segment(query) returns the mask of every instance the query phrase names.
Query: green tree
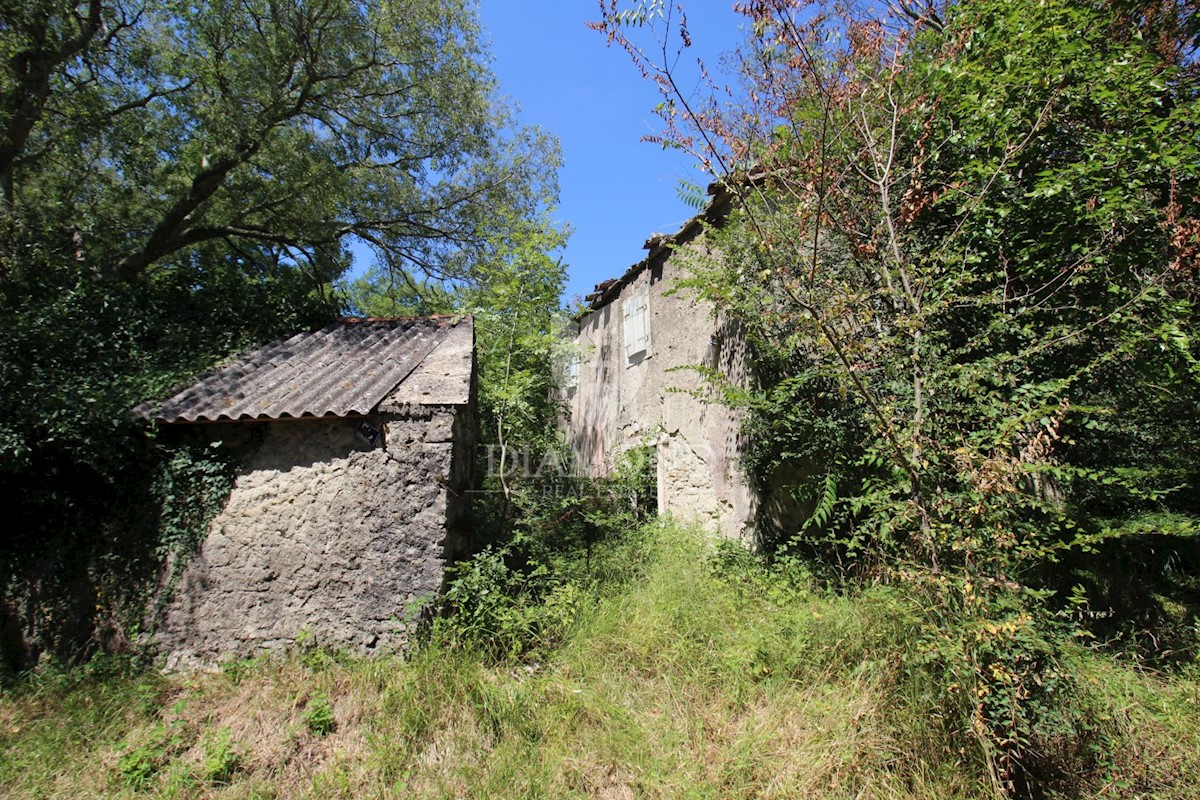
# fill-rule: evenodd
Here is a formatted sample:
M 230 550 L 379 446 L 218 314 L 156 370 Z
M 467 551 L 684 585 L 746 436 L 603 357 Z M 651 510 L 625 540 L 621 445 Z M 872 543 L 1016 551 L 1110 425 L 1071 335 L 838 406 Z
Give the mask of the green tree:
M 508 476 L 518 457 L 538 461 L 556 445 L 558 408 L 555 400 L 556 370 L 562 368 L 562 332 L 556 325 L 561 321 L 560 300 L 567 275 L 561 259 L 552 255 L 565 245 L 566 233 L 544 219 L 526 226 L 526 236 L 481 269 L 480 282 L 463 293 L 463 307 L 471 311 L 477 323 L 480 376 L 479 397 L 483 440 L 497 451 L 488 458 L 505 495 L 513 489 Z
M 0 346 L 0 478 L 20 532 L 0 546 L 0 579 L 10 589 L 33 574 L 52 577 L 44 596 L 90 596 L 68 614 L 88 623 L 99 600 L 99 583 L 137 559 L 113 556 L 115 543 L 155 527 L 134 500 L 149 493 L 157 446 L 130 417 L 130 408 L 241 348 L 324 322 L 341 312 L 343 301 L 334 284 L 349 265 L 352 245 L 372 252 L 380 269 L 425 283 L 470 281 L 474 270 L 513 242 L 519 227 L 496 223 L 532 217 L 555 188 L 553 149 L 539 131 L 515 126 L 510 109 L 497 98 L 473 5 L 468 0 L 364 2 L 313 0 L 184 3 L 169 0 L 36 0 L 3 4 L 0 29 L 0 306 L 8 323 Z M 68 572 L 79 591 L 62 589 Z
M 414 316 L 451 313 L 456 305 L 455 289 L 441 281 L 416 277 L 405 270 L 376 265 L 345 284 L 346 305 L 352 314 L 369 317 Z
M 745 323 L 759 356 L 759 387 L 737 395 L 751 406 L 760 475 L 787 461 L 808 469 L 813 479 L 795 489 L 813 512 L 794 540 L 853 578 L 894 581 L 924 599 L 923 670 L 938 670 L 941 685 L 971 687 L 970 700 L 943 696 L 1001 793 L 1020 793 L 1048 771 L 1038 760 L 1074 735 L 1060 660 L 1062 641 L 1051 620 L 1046 577 L 1063 556 L 1130 533 L 1194 535 L 1200 484 L 1196 260 L 1200 239 L 1200 79 L 1195 58 L 1198 24 L 1190 5 L 1174 2 L 1012 4 L 990 0 L 883 4 L 871 16 L 854 4 L 770 0 L 746 4 L 748 41 L 735 57 L 745 84 L 733 97 L 683 91 L 673 48 L 690 44 L 681 8 L 654 0 L 623 11 L 613 4 L 599 27 L 626 49 L 663 90 L 664 144 L 692 151 L 741 202 L 730 226 L 716 236 L 722 261 L 699 265 L 690 286 Z M 639 25 L 658 20 L 660 39 L 651 47 L 639 36 Z
M 82 257 L 103 273 L 130 279 L 197 243 L 216 240 L 279 246 L 314 268 L 353 236 L 368 242 L 384 257 L 437 275 L 467 268 L 466 252 L 486 246 L 479 234 L 487 211 L 498 206 L 530 210 L 531 187 L 543 180 L 536 131 L 511 131 L 506 109 L 496 101 L 471 7 L 457 0 L 435 3 L 356 3 L 343 0 L 188 4 L 161 0 L 72 3 L 46 1 L 16 7 L 4 32 L 8 68 L 0 81 L 3 124 L 0 170 L 15 237 L 36 223 L 71 257 Z M 9 282 L 18 281 L 23 260 L 10 250 Z

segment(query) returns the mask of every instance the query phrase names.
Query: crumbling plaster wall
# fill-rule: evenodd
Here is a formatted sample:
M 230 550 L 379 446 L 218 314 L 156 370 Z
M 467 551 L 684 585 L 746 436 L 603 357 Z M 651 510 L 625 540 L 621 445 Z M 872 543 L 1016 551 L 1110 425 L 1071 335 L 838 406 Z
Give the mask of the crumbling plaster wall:
M 358 652 L 396 652 L 405 648 L 420 606 L 442 588 L 445 566 L 468 549 L 467 526 L 476 434 L 473 327 L 459 325 L 378 407 L 379 414 L 364 420 L 383 433 L 372 447 L 355 436 L 362 419 L 330 418 L 207 426 L 210 438 L 223 441 L 240 458 L 236 483 L 224 508 L 213 521 L 199 551 L 187 563 L 158 622 L 154 641 L 171 669 L 207 667 L 218 661 L 286 647 L 303 635 L 322 645 Z
M 447 558 L 462 544 L 453 522 L 461 517 L 456 496 L 463 494 L 462 467 L 455 464 L 454 433 L 468 424 L 463 409 L 425 407 L 421 415 L 372 418 L 383 430 L 383 440 L 371 449 L 355 437 L 356 421 L 341 419 L 259 423 L 241 448 L 248 451 L 226 506 L 211 523 L 208 536 L 184 569 L 155 634 L 169 669 L 204 667 L 221 660 L 289 646 L 304 634 L 319 644 L 359 652 L 403 650 L 418 606 L 439 590 Z
M 687 366 L 701 365 L 717 369 L 735 381 L 745 380 L 745 344 L 727 326 L 716 319 L 712 307 L 683 288 L 669 294 L 681 268 L 677 255 L 664 255 L 623 286 L 618 297 L 581 318 L 576 339 L 580 363 L 577 386 L 568 391 L 569 433 L 574 454 L 594 478 L 612 469 L 616 455 L 628 448 L 649 443 L 657 448 L 659 511 L 713 527 L 726 537 L 751 541 L 754 498 L 738 461 L 743 448 L 739 416 L 716 400 L 702 398 L 709 388 L 705 379 Z M 623 302 L 648 290 L 650 345 L 647 356 L 628 358 L 625 353 Z

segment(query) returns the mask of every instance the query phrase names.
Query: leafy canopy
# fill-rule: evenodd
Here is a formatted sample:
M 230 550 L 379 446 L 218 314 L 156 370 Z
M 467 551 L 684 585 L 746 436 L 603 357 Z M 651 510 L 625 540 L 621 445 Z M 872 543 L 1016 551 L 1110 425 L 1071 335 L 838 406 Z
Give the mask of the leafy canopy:
M 731 58 L 743 81 L 739 90 L 694 92 L 679 74 L 680 54 L 691 43 L 680 4 L 648 0 L 623 11 L 613 2 L 600 27 L 664 90 L 662 144 L 693 152 L 740 202 L 725 230 L 713 233 L 720 259 L 699 261 L 689 286 L 746 327 L 757 354 L 757 386 L 726 393 L 747 407 L 755 449 L 750 461 L 766 492 L 791 493 L 801 513 L 777 533 L 843 579 L 895 581 L 921 597 L 927 612 L 910 665 L 944 688 L 951 736 L 964 735 L 1001 794 L 1031 793 L 1082 740 L 1084 725 L 1068 711 L 1071 685 L 1059 659 L 1067 636 L 1055 621 L 1068 614 L 1054 564 L 1127 536 L 1196 535 L 1200 481 L 1197 256 L 1200 252 L 1200 24 L 1191 5 L 1179 2 L 1013 3 L 988 0 L 859 4 L 769 0 L 738 4 L 748 21 L 746 45 Z M 780 486 L 778 476 L 800 472 L 807 479 Z M 647 44 L 644 25 L 659 34 Z
M 7 322 L 0 344 L 0 477 L 19 532 L 0 551 L 6 588 L 26 586 L 40 553 L 55 553 L 64 570 L 41 570 L 47 599 L 68 594 L 56 581 L 70 582 L 85 611 L 57 615 L 90 620 L 104 582 L 132 585 L 114 573 L 138 559 L 114 555 L 128 539 L 154 535 L 151 489 L 161 449 L 131 418 L 130 409 L 240 349 L 320 324 L 345 310 L 338 282 L 355 251 L 373 255 L 377 271 L 425 284 L 478 285 L 482 266 L 503 258 L 521 239 L 523 224 L 556 200 L 557 145 L 538 130 L 516 126 L 509 107 L 498 99 L 473 4 L 466 0 L 355 2 L 348 0 L 33 0 L 3 3 L 0 32 L 0 307 Z
M 556 194 L 554 145 L 536 130 L 516 128 L 496 93 L 472 8 L 461 1 L 367 3 L 319 0 L 181 3 L 170 0 L 37 1 L 13 7 L 0 32 L 6 57 L 0 76 L 0 219 L 0 294 L 16 323 L 11 351 L 3 361 L 9 387 L 40 383 L 61 399 L 36 416 L 12 396 L 21 413 L 5 413 L 0 464 L 10 469 L 26 464 L 35 441 L 80 437 L 82 403 L 68 399 L 81 367 L 55 340 L 81 343 L 85 361 L 105 364 L 90 394 L 114 399 L 104 417 L 231 350 L 334 314 L 339 304 L 330 287 L 348 265 L 351 242 L 374 251 L 380 270 L 432 280 L 468 280 L 481 262 L 510 245 L 518 226 L 505 223 L 531 216 Z

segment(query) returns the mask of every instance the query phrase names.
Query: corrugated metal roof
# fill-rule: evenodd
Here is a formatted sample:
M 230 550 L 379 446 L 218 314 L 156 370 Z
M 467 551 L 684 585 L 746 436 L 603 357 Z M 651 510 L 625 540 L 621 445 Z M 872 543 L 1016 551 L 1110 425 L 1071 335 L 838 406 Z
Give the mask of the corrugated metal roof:
M 160 424 L 368 415 L 432 353 L 458 327 L 473 325 L 469 316 L 394 319 L 343 319 L 315 332 L 307 332 L 276 341 L 246 355 L 237 362 L 211 372 L 158 407 L 141 407 L 138 412 Z M 469 363 L 462 378 L 469 387 Z

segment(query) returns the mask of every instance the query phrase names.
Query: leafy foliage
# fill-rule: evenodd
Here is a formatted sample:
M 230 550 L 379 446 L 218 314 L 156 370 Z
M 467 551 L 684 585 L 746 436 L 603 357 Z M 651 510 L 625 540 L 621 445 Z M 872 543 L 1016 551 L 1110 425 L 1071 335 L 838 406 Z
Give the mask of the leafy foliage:
M 552 254 L 564 246 L 569 232 L 550 223 L 548 208 L 544 215 L 524 222 L 510 218 L 506 223 L 523 231 L 519 240 L 499 251 L 496 258 L 480 265 L 479 280 L 462 291 L 460 305 L 474 315 L 477 332 L 477 357 L 480 374 L 479 401 L 482 440 L 498 449 L 499 461 L 495 475 L 506 497 L 511 493 L 509 465 L 521 454 L 526 458 L 538 459 L 555 446 L 558 411 L 554 390 L 557 384 L 556 357 L 562 341 L 558 324 L 561 294 L 567 277 L 564 264 Z
M 510 131 L 506 107 L 495 100 L 475 17 L 463 2 L 370 4 L 342 0 L 181 4 L 171 0 L 68 2 L 48 0 L 25 5 L 5 29 L 5 45 L 11 55 L 3 81 L 5 220 L 18 243 L 42 241 L 57 255 L 87 263 L 99 272 L 130 278 L 200 243 L 224 242 L 228 247 L 272 248 L 310 268 L 319 282 L 341 266 L 341 249 L 352 235 L 371 244 L 390 263 L 446 274 L 463 274 L 487 244 L 481 235 L 492 209 L 534 210 L 532 188 L 542 180 L 536 130 Z M 17 246 L 3 272 L 9 285 L 38 271 Z
M 302 716 L 302 720 L 309 731 L 316 736 L 323 737 L 328 735 L 336 730 L 337 726 L 331 701 L 324 693 L 319 692 L 310 697 Z
M 554 645 L 569 628 L 580 608 L 581 597 L 579 587 L 556 576 L 549 565 L 537 562 L 511 566 L 519 558 L 512 547 L 488 547 L 455 568 L 442 602 L 450 615 L 434 622 L 433 637 L 448 646 L 479 648 L 498 660 L 516 658 L 528 653 L 536 653 Z
M 190 559 L 198 550 L 208 532 L 209 523 L 224 506 L 234 483 L 233 465 L 227 455 L 221 451 L 219 440 L 202 445 L 179 444 L 172 452 L 152 486 L 154 501 L 158 508 L 156 562 L 168 565 L 164 583 L 157 591 L 158 612 L 173 596 L 177 582 Z
M 536 659 L 562 642 L 600 584 L 616 584 L 627 578 L 627 563 L 642 545 L 638 532 L 647 522 L 655 506 L 646 499 L 655 492 L 653 465 L 644 452 L 635 450 L 606 478 L 594 480 L 563 474 L 542 474 L 513 493 L 514 510 L 502 544 L 492 545 L 453 567 L 427 637 L 436 646 L 473 650 L 493 660 Z
M 227 785 L 240 768 L 243 756 L 228 727 L 222 727 L 202 742 L 204 753 L 204 760 L 202 768 L 202 778 L 209 783 L 219 785 Z
M 1194 10 L 1177 3 L 894 3 L 868 17 L 852 4 L 769 1 L 741 6 L 750 22 L 746 44 L 736 57 L 746 88 L 727 103 L 682 91 L 666 38 L 656 50 L 640 43 L 638 24 L 676 24 L 680 50 L 690 44 L 682 12 L 664 1 L 611 10 L 599 27 L 625 48 L 666 94 L 664 144 L 692 151 L 715 170 L 739 208 L 715 239 L 721 260 L 697 265 L 691 286 L 744 325 L 759 356 L 758 387 L 726 393 L 749 408 L 757 450 L 750 460 L 767 487 L 788 467 L 809 477 L 794 488 L 809 518 L 782 536 L 843 581 L 893 581 L 927 609 L 915 623 L 925 660 L 912 663 L 946 687 L 947 733 L 980 754 L 1000 794 L 1037 794 L 1047 778 L 1083 754 L 1085 713 L 1069 702 L 1077 688 L 1062 664 L 1069 633 L 1055 622 L 1066 601 L 1060 562 L 1132 537 L 1170 549 L 1163 537 L 1192 535 L 1200 490 L 1200 430 L 1197 426 L 1197 247 L 1200 243 L 1200 90 Z
M 174 443 L 149 437 L 129 412 L 241 349 L 321 325 L 344 310 L 335 283 L 349 266 L 351 244 L 376 255 L 377 271 L 418 276 L 421 283 L 468 281 L 479 264 L 512 244 L 521 220 L 534 214 L 554 190 L 554 148 L 538 130 L 517 128 L 507 105 L 497 99 L 473 8 L 461 1 L 374 3 L 317 0 L 179 3 L 171 0 L 38 0 L 5 10 L 0 40 L 0 306 L 9 322 L 0 348 L 0 486 L 11 499 L 17 532 L 0 546 L 6 661 L 27 664 L 42 651 L 73 659 L 128 636 L 98 635 L 92 622 L 132 603 L 128 593 L 152 580 L 158 539 L 155 483 Z M 167 539 L 178 539 L 180 519 L 195 510 L 176 506 L 166 510 Z M 70 597 L 71 608 L 44 609 Z

